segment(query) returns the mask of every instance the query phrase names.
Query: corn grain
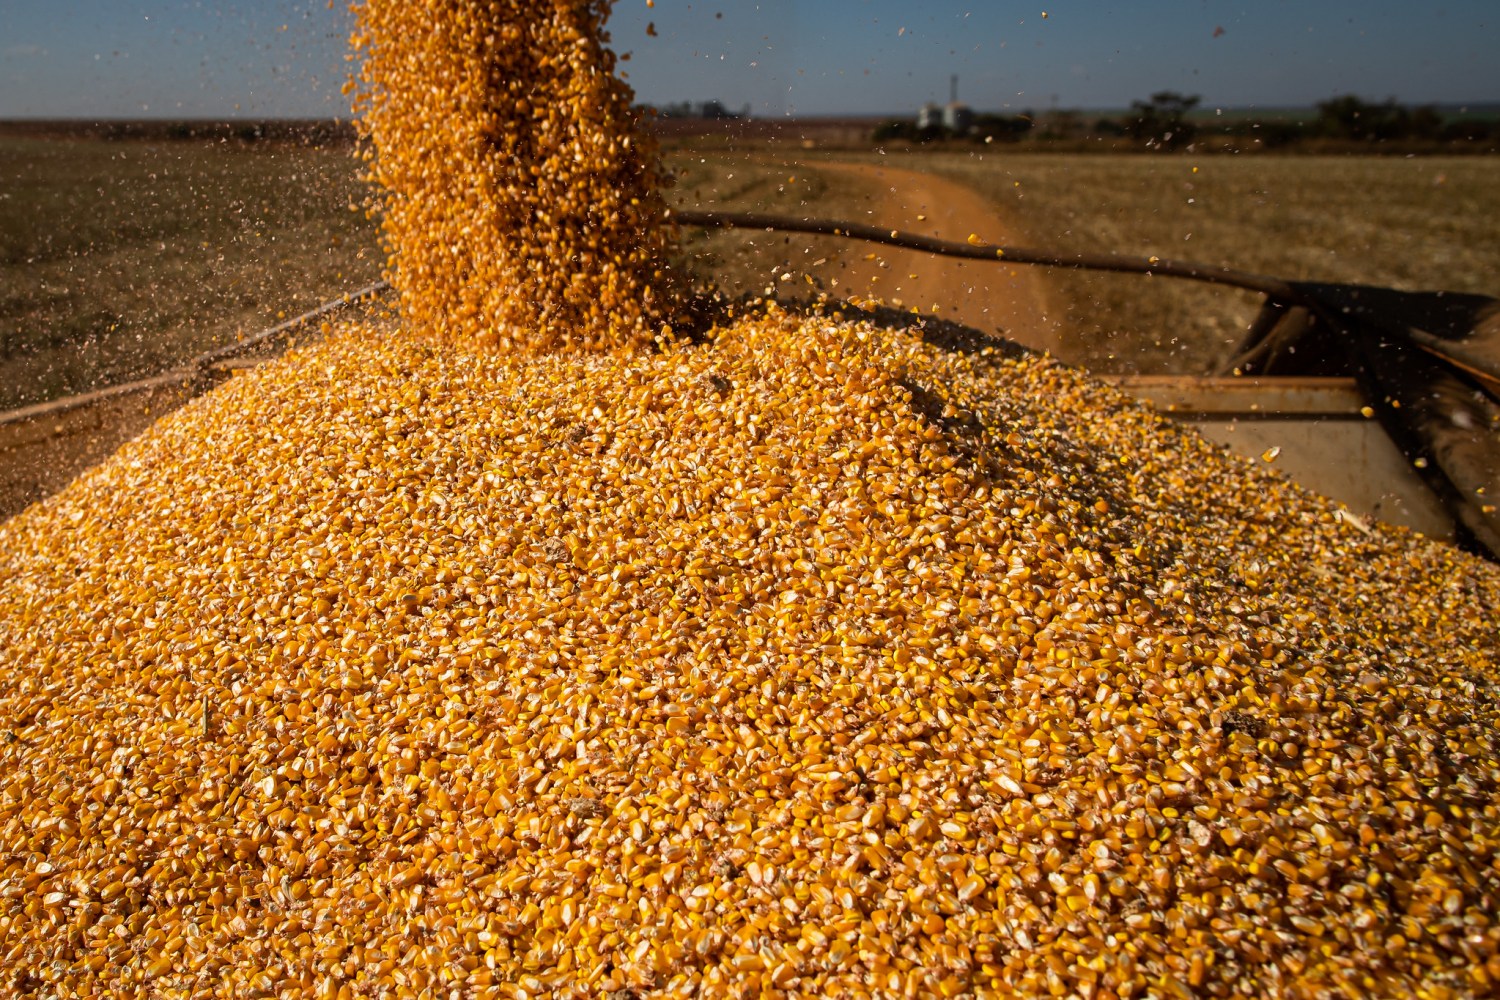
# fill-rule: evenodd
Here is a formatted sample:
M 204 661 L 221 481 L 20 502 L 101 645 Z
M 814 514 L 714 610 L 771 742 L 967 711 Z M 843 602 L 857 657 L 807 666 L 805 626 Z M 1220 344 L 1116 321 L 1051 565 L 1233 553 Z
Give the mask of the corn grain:
M 671 322 L 663 175 L 649 137 L 635 127 L 631 88 L 614 72 L 616 60 L 603 27 L 613 0 L 359 0 L 354 45 L 360 68 L 350 84 L 364 137 L 388 254 L 387 276 L 400 293 L 403 315 L 430 338 L 473 341 L 510 350 L 617 349 L 650 345 Z
M 241 378 L 179 411 L 55 498 L 0 526 L 0 879 L 11 986 L 68 995 L 136 994 L 414 996 L 495 989 L 504 995 L 703 994 L 1151 995 L 1482 994 L 1491 985 L 1500 887 L 1494 566 L 1389 528 L 1350 540 L 1329 504 L 1222 452 L 1049 360 L 949 352 L 865 322 L 771 312 L 744 317 L 703 345 L 629 356 L 508 356 L 349 331 Z

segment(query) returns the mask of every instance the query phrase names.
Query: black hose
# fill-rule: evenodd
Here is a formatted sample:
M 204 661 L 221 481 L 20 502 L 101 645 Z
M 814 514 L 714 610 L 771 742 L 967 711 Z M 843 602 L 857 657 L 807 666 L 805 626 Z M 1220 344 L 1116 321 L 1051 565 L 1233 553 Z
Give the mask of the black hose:
M 1285 280 L 1229 268 L 1155 257 L 1142 258 L 1116 254 L 1061 253 L 1030 248 L 947 241 L 924 235 L 835 220 L 783 216 L 774 214 L 679 210 L 669 216 L 680 225 L 707 228 L 732 228 L 790 232 L 851 238 L 906 249 L 968 259 L 1108 272 L 1158 275 L 1233 287 L 1259 293 L 1282 307 L 1299 306 L 1323 312 L 1328 307 L 1313 290 Z M 1490 358 L 1481 357 L 1460 344 L 1411 328 L 1406 333 L 1418 348 L 1487 382 L 1493 391 L 1500 384 L 1500 371 Z
M 781 216 L 771 214 L 681 210 L 672 212 L 671 218 L 681 225 L 706 228 L 740 228 L 839 236 L 948 256 L 987 261 L 1175 277 L 1240 288 L 1269 296 L 1277 300 L 1300 304 L 1302 297 L 1292 283 L 1258 274 L 1193 262 L 1109 254 L 1069 254 L 1017 247 L 952 242 L 923 235 L 834 220 Z
M 236 357 L 252 350 L 263 343 L 321 317 L 382 293 L 390 287 L 388 282 L 382 280 L 321 304 L 309 311 L 238 341 L 212 349 L 193 358 L 189 364 L 200 368 Z

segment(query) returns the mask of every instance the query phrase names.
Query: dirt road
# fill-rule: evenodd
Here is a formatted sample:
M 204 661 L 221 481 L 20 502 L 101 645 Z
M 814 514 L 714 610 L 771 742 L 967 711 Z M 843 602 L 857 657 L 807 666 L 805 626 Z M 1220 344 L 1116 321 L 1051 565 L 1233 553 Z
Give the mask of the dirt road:
M 1057 352 L 1061 313 L 1051 308 L 1039 273 L 1024 266 L 968 261 L 870 244 L 851 243 L 839 254 L 838 295 L 870 295 L 897 305 L 950 319 L 986 332 L 996 332 L 1030 347 Z M 963 186 L 929 174 L 866 164 L 819 162 L 816 171 L 859 192 L 869 205 L 863 218 L 849 219 L 964 242 L 972 233 L 993 244 L 1024 242 L 980 195 Z

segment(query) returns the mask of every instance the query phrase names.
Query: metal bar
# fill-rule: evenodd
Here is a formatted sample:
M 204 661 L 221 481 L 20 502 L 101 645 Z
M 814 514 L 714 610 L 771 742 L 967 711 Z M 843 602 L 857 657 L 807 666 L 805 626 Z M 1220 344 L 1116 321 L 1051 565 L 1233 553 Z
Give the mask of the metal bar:
M 85 393 L 55 399 L 0 413 L 0 434 L 8 426 L 34 423 L 62 416 L 77 410 L 112 403 L 122 397 L 169 388 L 188 383 L 199 376 L 192 368 L 180 368 L 145 379 L 115 385 Z M 4 450 L 5 444 L 0 441 L 0 451 Z
M 188 362 L 189 366 L 204 367 L 249 351 L 281 334 L 288 332 L 325 315 L 379 294 L 390 287 L 388 282 L 382 280 L 324 303 L 305 313 L 239 341 L 204 352 Z
M 1491 360 L 1477 356 L 1466 349 L 1462 344 L 1434 336 L 1424 331 L 1408 327 L 1407 334 L 1420 349 L 1484 382 L 1490 391 L 1500 396 L 1500 369 Z
M 1234 377 L 1226 376 L 1191 377 L 1175 376 L 1107 376 L 1096 376 L 1140 399 L 1147 400 L 1157 410 L 1178 417 L 1221 417 L 1239 420 L 1293 420 L 1334 419 L 1364 421 L 1361 408 L 1363 401 L 1355 379 L 1349 377 L 1305 376 Z

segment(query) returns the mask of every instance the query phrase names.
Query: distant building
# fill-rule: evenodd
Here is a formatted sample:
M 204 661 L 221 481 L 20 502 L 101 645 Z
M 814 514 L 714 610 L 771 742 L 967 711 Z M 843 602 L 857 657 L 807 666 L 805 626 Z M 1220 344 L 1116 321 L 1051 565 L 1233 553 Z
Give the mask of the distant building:
M 974 126 L 975 116 L 971 108 L 957 100 L 958 78 L 955 74 L 950 81 L 950 101 L 945 105 L 941 106 L 931 101 L 922 106 L 917 115 L 917 129 L 922 132 L 941 128 L 949 133 L 960 134 L 966 133 Z
M 684 118 L 718 120 L 732 120 L 750 117 L 750 105 L 746 104 L 739 112 L 731 111 L 720 100 L 708 100 L 700 102 L 679 102 L 663 105 L 657 109 L 658 116 L 664 118 Z
M 955 133 L 965 133 L 972 127 L 974 120 L 974 114 L 971 108 L 954 100 L 942 108 L 942 124 L 948 130 Z

